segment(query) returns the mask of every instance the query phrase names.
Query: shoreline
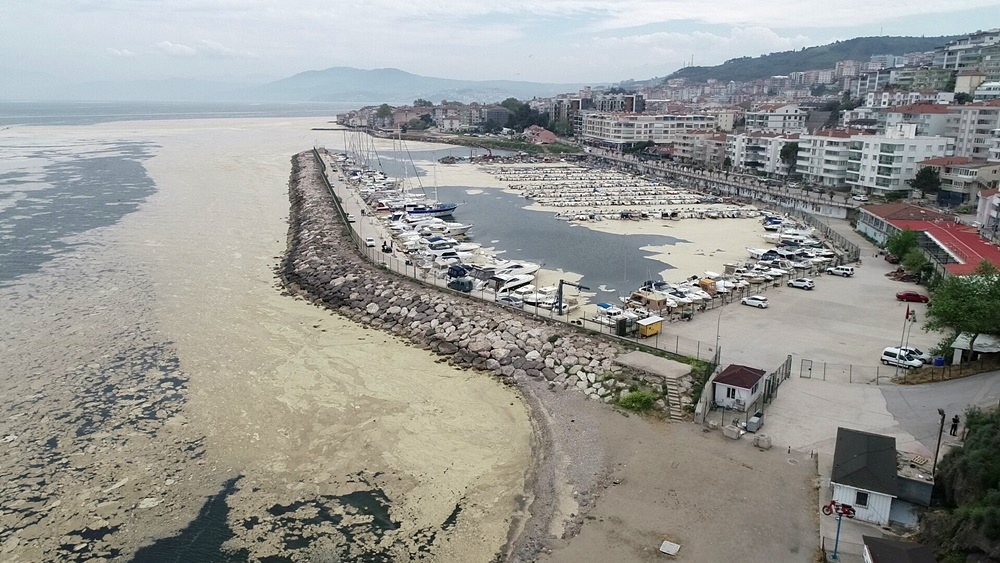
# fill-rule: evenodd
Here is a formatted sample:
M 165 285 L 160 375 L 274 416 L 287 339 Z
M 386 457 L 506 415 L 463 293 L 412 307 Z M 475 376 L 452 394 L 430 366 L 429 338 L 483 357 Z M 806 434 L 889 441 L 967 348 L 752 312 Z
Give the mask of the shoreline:
M 455 367 L 478 369 L 515 388 L 528 410 L 532 428 L 532 457 L 525 474 L 522 505 L 508 529 L 507 544 L 501 549 L 507 561 L 532 561 L 555 540 L 572 536 L 580 527 L 610 469 L 605 464 L 605 446 L 595 438 L 601 424 L 585 422 L 600 416 L 622 416 L 601 405 L 627 393 L 630 386 L 656 376 L 634 374 L 613 362 L 623 351 L 618 344 L 563 323 L 531 318 L 478 300 L 434 289 L 365 261 L 350 238 L 346 235 L 312 152 L 296 154 L 296 171 L 289 185 L 292 208 L 289 223 L 291 244 L 279 268 L 279 276 L 288 290 L 320 307 L 326 307 L 355 322 L 407 338 L 416 345 L 433 352 Z

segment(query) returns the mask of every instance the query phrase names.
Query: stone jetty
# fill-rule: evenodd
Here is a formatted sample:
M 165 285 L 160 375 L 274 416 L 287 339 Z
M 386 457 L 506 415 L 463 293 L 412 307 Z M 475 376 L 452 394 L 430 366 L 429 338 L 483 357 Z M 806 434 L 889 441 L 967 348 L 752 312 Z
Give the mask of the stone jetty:
M 424 285 L 388 271 L 365 260 L 356 249 L 335 209 L 335 203 L 312 152 L 295 155 L 289 188 L 291 205 L 288 249 L 278 271 L 287 291 L 333 310 L 357 322 L 385 330 L 446 358 L 455 366 L 483 370 L 511 385 L 527 378 L 545 379 L 549 387 L 582 391 L 594 399 L 610 403 L 638 383 L 662 390 L 665 382 L 651 374 L 635 372 L 614 362 L 625 350 L 609 339 L 581 332 L 568 325 L 547 321 Z M 665 391 L 657 406 L 669 413 Z

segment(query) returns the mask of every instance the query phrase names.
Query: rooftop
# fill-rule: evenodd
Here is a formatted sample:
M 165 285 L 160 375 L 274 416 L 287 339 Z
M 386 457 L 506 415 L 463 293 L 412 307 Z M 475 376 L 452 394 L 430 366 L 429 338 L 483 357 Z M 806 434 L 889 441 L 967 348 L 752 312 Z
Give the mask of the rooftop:
M 945 268 L 953 275 L 968 275 L 973 273 L 981 261 L 985 260 L 1000 268 L 1000 248 L 985 241 L 979 235 L 978 228 L 953 222 L 890 220 L 890 224 L 898 228 L 925 232 L 941 246 L 949 251 L 960 263 L 946 264 Z
M 868 205 L 861 208 L 866 212 L 889 222 L 895 225 L 895 221 L 901 220 L 906 221 L 947 221 L 952 222 L 956 220 L 953 215 L 938 212 L 933 210 L 907 203 L 887 203 L 885 204 Z
M 716 377 L 715 382 L 733 387 L 746 389 L 750 389 L 763 378 L 765 374 L 764 370 L 736 364 L 732 364 L 727 367 Z
M 944 105 L 930 104 L 910 104 L 912 105 L 899 106 L 887 110 L 887 113 L 925 114 L 946 114 L 950 113 L 948 106 Z
M 937 563 L 931 548 L 920 544 L 864 535 L 863 540 L 873 563 Z
M 841 427 L 838 429 L 831 481 L 838 484 L 893 496 L 897 495 L 897 475 L 895 438 Z

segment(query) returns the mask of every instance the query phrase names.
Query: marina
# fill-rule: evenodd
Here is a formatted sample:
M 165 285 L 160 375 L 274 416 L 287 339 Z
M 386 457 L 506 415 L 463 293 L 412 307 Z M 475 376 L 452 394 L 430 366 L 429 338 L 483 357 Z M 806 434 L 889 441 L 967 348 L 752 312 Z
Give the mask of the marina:
M 824 267 L 841 259 L 837 252 L 825 246 L 814 230 L 784 215 L 771 214 L 752 205 L 593 164 L 541 163 L 514 158 L 467 162 L 460 160 L 440 168 L 445 185 L 439 186 L 438 162 L 412 162 L 413 176 L 426 178 L 429 167 L 434 180 L 434 199 L 416 191 L 406 178 L 394 178 L 361 164 L 359 155 L 326 152 L 326 159 L 363 206 L 361 211 L 384 236 L 378 258 L 392 268 L 425 281 L 512 307 L 579 324 L 593 323 L 621 336 L 657 334 L 660 328 L 638 322 L 655 317 L 666 323 L 690 320 L 696 314 L 743 299 L 794 278 L 819 274 Z M 726 241 L 727 248 L 691 249 L 692 241 L 672 235 L 677 231 L 712 235 L 710 241 Z M 474 189 L 454 183 L 470 170 L 492 179 L 495 189 Z M 440 217 L 427 218 L 413 211 L 438 203 L 438 196 L 453 202 Z M 733 240 L 744 245 L 733 249 Z

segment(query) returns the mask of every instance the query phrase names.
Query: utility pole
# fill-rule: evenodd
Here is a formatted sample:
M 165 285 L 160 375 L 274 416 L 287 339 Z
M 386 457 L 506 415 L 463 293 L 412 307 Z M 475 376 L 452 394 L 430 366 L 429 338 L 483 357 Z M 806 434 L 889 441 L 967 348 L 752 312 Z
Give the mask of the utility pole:
M 940 421 L 939 434 L 935 451 L 934 460 L 932 466 L 932 482 L 936 477 L 936 466 L 938 459 L 941 441 L 946 414 L 944 410 L 938 407 L 938 413 L 940 416 Z

